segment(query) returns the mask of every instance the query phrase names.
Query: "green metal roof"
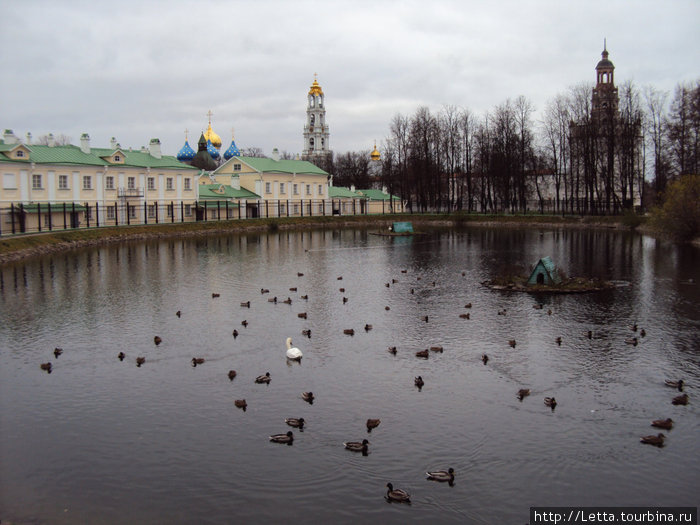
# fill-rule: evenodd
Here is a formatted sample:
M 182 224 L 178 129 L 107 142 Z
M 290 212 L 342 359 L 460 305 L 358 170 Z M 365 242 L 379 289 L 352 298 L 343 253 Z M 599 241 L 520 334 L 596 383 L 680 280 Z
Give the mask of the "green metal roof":
M 330 186 L 328 192 L 330 198 L 354 198 L 361 199 L 368 198 L 356 192 L 354 192 L 347 188 L 343 187 L 338 187 Z
M 240 156 L 234 156 L 215 171 L 219 170 L 224 166 L 232 162 L 242 162 L 248 165 L 255 170 L 261 173 L 275 173 L 302 174 L 329 175 L 329 174 L 309 161 L 295 160 L 276 160 L 269 158 L 263 158 Z
M 222 184 L 203 184 L 198 186 L 200 199 L 215 199 L 219 200 L 234 199 L 260 199 L 260 196 L 246 189 L 236 189 L 230 186 Z
M 394 195 L 390 195 L 379 190 L 373 189 L 362 189 L 357 192 L 367 197 L 371 200 L 401 200 L 398 196 Z
M 119 150 L 120 154 L 124 156 L 125 164 L 115 164 L 107 162 L 102 157 L 110 157 L 116 150 L 108 148 L 91 148 L 90 153 L 85 153 L 77 146 L 72 145 L 58 146 L 37 145 L 33 144 L 29 146 L 24 145 L 30 152 L 29 156 L 21 159 L 10 159 L 0 154 L 0 162 L 10 162 L 63 165 L 114 166 L 164 168 L 191 170 L 196 170 L 197 168 L 179 162 L 175 157 L 163 155 L 160 159 L 151 156 L 148 152 Z M 0 152 L 10 151 L 19 145 L 0 144 Z

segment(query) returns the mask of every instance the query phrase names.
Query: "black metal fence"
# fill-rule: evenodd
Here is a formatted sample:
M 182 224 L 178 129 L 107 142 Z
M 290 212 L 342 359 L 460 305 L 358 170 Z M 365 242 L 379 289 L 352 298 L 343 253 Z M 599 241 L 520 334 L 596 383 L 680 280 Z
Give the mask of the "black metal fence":
M 287 217 L 380 214 L 395 213 L 399 210 L 388 201 L 369 201 L 365 199 L 310 199 L 306 200 L 242 200 L 238 202 L 224 201 L 161 201 L 132 203 L 122 200 L 109 203 L 12 203 L 0 207 L 0 236 L 73 229 L 188 222 Z

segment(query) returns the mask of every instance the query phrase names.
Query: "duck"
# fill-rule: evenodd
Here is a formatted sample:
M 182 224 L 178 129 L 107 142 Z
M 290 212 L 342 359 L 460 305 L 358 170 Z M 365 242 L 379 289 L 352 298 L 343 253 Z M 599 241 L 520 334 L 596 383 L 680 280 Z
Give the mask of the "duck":
M 117 356 L 120 361 L 123 361 L 126 356 L 125 356 L 124 352 L 119 352 L 118 356 Z
M 256 377 L 255 382 L 255 383 L 262 384 L 269 384 L 271 380 L 270 374 L 271 373 L 267 372 L 265 373 L 267 374 Z
M 288 298 L 282 301 L 285 304 L 291 305 L 292 303 L 292 299 L 290 297 L 286 297 Z
M 297 287 L 291 287 L 290 286 L 289 291 L 293 292 L 297 292 Z
M 238 399 L 234 401 L 234 405 L 238 408 L 244 409 L 242 410 L 245 411 L 247 407 L 247 403 L 245 399 Z
M 488 355 L 487 354 L 483 354 L 481 357 L 481 359 L 484 365 L 486 365 L 489 359 Z
M 392 501 L 404 503 L 410 503 L 410 495 L 405 491 L 401 489 L 394 489 L 392 483 L 387 483 L 386 487 L 387 487 L 386 499 L 389 501 Z
M 633 338 L 629 338 L 625 339 L 625 343 L 633 346 L 637 346 L 638 342 L 638 341 L 637 337 L 631 337 Z
M 386 284 L 385 282 L 385 287 L 388 287 L 386 288 L 390 287 L 390 283 L 388 281 Z
M 354 452 L 361 452 L 366 455 L 369 443 L 367 439 L 363 439 L 362 442 L 344 442 L 343 444 L 345 448 Z
M 471 303 L 467 303 L 465 306 L 465 308 L 472 308 L 472 303 L 470 302 Z
M 343 332 L 344 334 L 349 335 L 354 335 L 354 329 L 350 328 L 352 329 L 344 329 Z
M 464 319 L 470 319 L 470 313 L 464 313 L 459 315 L 459 318 Z
M 53 353 L 54 353 L 55 358 L 58 358 L 63 352 L 64 351 L 60 348 L 55 348 Z
M 429 351 L 428 349 L 424 349 L 426 350 L 416 352 L 416 357 L 422 358 L 426 358 L 426 360 L 429 356 Z
M 294 439 L 292 431 L 289 431 L 285 434 L 278 434 L 269 436 L 270 441 L 277 443 L 287 444 L 291 445 Z
M 523 398 L 528 396 L 529 394 L 530 396 L 530 389 L 520 389 L 517 394 L 518 399 L 522 402 Z
M 369 331 L 373 329 L 373 326 L 370 324 L 365 324 L 364 329 L 366 330 L 364 331 Z
M 415 377 L 414 382 L 415 386 L 419 388 L 419 391 L 424 385 L 424 381 L 422 377 L 423 376 L 418 375 L 420 376 Z
M 516 340 L 512 339 L 513 340 L 509 340 L 509 345 L 512 347 L 510 348 L 515 348 L 516 344 Z
M 337 280 L 341 280 L 344 278 L 342 276 L 338 276 L 337 279 Z
M 592 331 L 590 329 L 587 333 L 587 337 L 588 339 L 592 339 L 593 335 Z
M 428 479 L 441 482 L 453 482 L 455 477 L 454 470 L 451 466 L 447 471 L 443 470 L 437 471 L 430 471 L 426 472 Z
M 137 367 L 139 367 L 143 364 L 145 363 L 145 357 L 137 357 L 136 360 Z
M 260 289 L 261 294 L 265 294 L 270 292 L 270 290 L 269 289 L 261 288 L 261 291 Z
M 390 310 L 390 306 L 386 305 L 388 306 L 385 306 L 385 310 L 388 311 Z
M 232 335 L 235 339 L 239 335 L 239 331 L 238 333 L 237 329 L 234 329 L 232 333 Z
M 241 302 L 240 305 L 241 307 L 245 307 L 250 308 L 250 301 L 245 301 L 247 302 Z
M 162 341 L 161 337 L 157 336 L 154 337 L 154 342 L 156 346 L 160 345 Z
M 505 308 L 504 309 L 497 311 L 498 315 L 505 316 L 507 311 Z
M 181 312 L 182 311 L 178 310 L 175 315 L 179 318 L 181 317 Z
M 218 293 L 212 293 L 212 298 L 216 298 L 220 297 L 220 294 Z
M 300 277 L 304 276 L 304 273 L 300 272 L 299 273 L 298 271 L 297 276 Z
M 664 445 L 665 435 L 660 433 L 655 436 L 654 435 L 644 436 L 640 438 L 640 441 L 645 444 L 655 445 L 653 446 L 661 447 Z
M 302 335 L 307 337 L 310 338 L 311 336 L 311 330 L 309 329 L 303 329 L 301 333 L 302 333 Z
M 288 337 L 286 340 L 286 344 L 287 348 L 286 353 L 286 357 L 291 360 L 301 361 L 302 357 L 302 353 L 301 350 L 295 347 L 292 347 L 292 338 Z
M 439 345 L 435 345 L 437 346 L 432 346 L 430 347 L 430 351 L 436 352 L 443 353 L 443 347 Z
M 315 398 L 313 392 L 309 391 L 305 392 L 304 391 L 301 395 L 302 399 L 312 404 Z
M 556 342 L 558 346 L 561 346 L 562 340 L 563 339 L 559 336 L 555 339 L 555 343 Z
M 429 323 L 429 316 L 425 315 L 427 316 L 423 316 L 422 315 L 421 320 L 427 323 L 428 321 Z
M 229 380 L 232 381 L 236 377 L 237 373 L 235 370 L 229 370 L 227 375 L 228 375 Z
M 307 313 L 305 312 L 301 312 L 303 313 L 298 313 L 298 318 L 305 319 L 307 319 Z
M 346 288 L 343 287 L 339 288 L 339 292 L 342 293 L 346 292 L 345 291 L 345 289 Z
M 275 295 L 274 297 L 268 298 L 268 302 L 275 303 L 276 305 L 277 301 L 277 297 Z
M 548 309 L 547 314 L 551 316 L 552 314 L 552 310 L 550 309 Z
M 640 335 L 641 337 L 645 337 L 646 336 L 646 332 L 645 329 L 642 328 L 640 331 Z
M 393 355 L 396 355 L 397 353 L 397 347 L 395 346 L 392 346 L 388 347 L 387 351 Z
M 343 297 L 342 299 L 342 303 L 344 304 L 348 302 L 348 298 L 347 297 Z
M 285 418 L 285 423 L 290 426 L 301 429 L 304 427 L 305 422 L 304 418 Z
M 202 358 L 194 357 L 192 359 L 192 366 L 195 367 L 204 363 L 206 359 Z
M 665 385 L 670 387 L 677 388 L 679 392 L 680 390 L 682 393 L 684 385 L 684 381 L 681 379 L 677 381 L 669 380 L 665 380 Z
M 303 300 L 308 300 L 308 295 L 302 295 L 300 298 Z
M 638 326 L 635 322 L 631 327 L 630 325 L 630 329 L 635 332 L 638 330 Z
M 248 322 L 247 320 L 243 320 L 242 323 L 241 323 L 243 327 L 247 327 L 249 323 Z
M 407 269 L 403 269 L 402 268 L 401 273 L 405 273 L 403 274 L 407 273 Z
M 683 394 L 673 398 L 672 403 L 674 405 L 687 405 L 689 399 L 688 394 Z
M 42 363 L 40 366 L 41 370 L 43 370 L 47 372 L 47 373 L 51 373 L 52 369 L 52 365 L 51 362 L 46 362 L 48 363 Z
M 543 309 L 543 305 L 539 303 L 533 305 L 533 309 L 539 310 Z
M 666 419 L 662 420 L 654 420 L 651 422 L 651 426 L 668 430 L 671 430 L 673 426 L 673 421 L 670 417 Z
M 544 400 L 544 404 L 549 407 L 553 409 L 557 406 L 557 402 L 555 398 L 553 397 L 545 397 Z
M 381 421 L 380 419 L 367 419 L 366 424 L 366 426 L 369 433 L 372 429 L 377 427 L 380 425 Z

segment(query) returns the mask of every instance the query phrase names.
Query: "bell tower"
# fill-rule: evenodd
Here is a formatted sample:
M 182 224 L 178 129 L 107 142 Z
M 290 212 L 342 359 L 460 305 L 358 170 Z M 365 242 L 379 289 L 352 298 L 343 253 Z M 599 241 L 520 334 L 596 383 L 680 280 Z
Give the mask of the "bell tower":
M 608 116 L 613 116 L 617 114 L 619 102 L 618 90 L 615 86 L 614 81 L 614 64 L 608 59 L 609 54 L 606 45 L 606 40 L 604 40 L 604 48 L 601 59 L 596 66 L 596 84 L 592 94 L 592 111 L 593 115 L 604 118 Z
M 322 89 L 318 82 L 315 74 L 313 83 L 310 88 L 308 95 L 306 115 L 306 123 L 304 127 L 304 148 L 302 154 L 302 159 L 323 164 L 326 159 L 330 156 L 331 152 L 329 146 L 329 128 L 326 122 L 326 112 L 324 100 L 324 94 Z

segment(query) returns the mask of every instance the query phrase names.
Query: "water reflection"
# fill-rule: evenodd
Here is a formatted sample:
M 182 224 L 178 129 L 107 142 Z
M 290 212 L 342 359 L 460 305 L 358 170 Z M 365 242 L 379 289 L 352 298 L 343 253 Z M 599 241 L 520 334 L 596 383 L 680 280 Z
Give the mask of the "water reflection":
M 381 237 L 366 229 L 266 233 L 127 244 L 58 255 L 0 268 L 0 514 L 10 522 L 203 523 L 318 520 L 343 524 L 379 520 L 395 524 L 439 518 L 446 523 L 522 523 L 533 505 L 698 505 L 695 490 L 700 464 L 694 449 L 700 437 L 700 421 L 693 396 L 699 380 L 698 248 L 674 246 L 627 232 L 476 227 L 457 231 L 439 230 L 412 237 Z M 548 254 L 570 275 L 588 275 L 626 281 L 629 286 L 597 294 L 541 296 L 493 292 L 479 284 L 506 266 L 526 266 Z M 650 434 L 650 420 L 670 417 L 677 423 L 662 450 L 639 445 L 639 436 Z M 673 407 L 665 378 L 684 378 L 692 402 L 687 407 Z M 305 419 L 304 433 L 295 430 L 293 448 L 269 442 L 269 436 L 287 433 L 289 417 Z M 389 505 L 383 500 L 388 480 L 411 493 L 412 506 Z M 365 439 L 367 419 L 382 419 L 371 434 L 366 455 L 348 453 L 343 443 Z M 454 486 L 426 481 L 424 472 L 453 467 L 456 474 Z M 285 339 L 291 336 L 304 355 L 301 365 L 287 361 Z M 625 344 L 635 323 L 647 331 L 636 346 Z M 414 353 L 433 346 L 445 348 L 419 360 Z M 268 370 L 272 378 L 268 386 L 253 380 Z M 38 365 L 49 360 L 54 365 L 50 377 Z M 557 397 L 556 411 L 544 404 L 545 397 Z M 302 392 L 314 392 L 314 404 L 303 402 Z M 515 395 L 522 387 L 532 392 L 520 402 Z M 52 355 L 55 346 L 65 350 L 58 359 Z M 233 402 L 246 399 L 245 412 Z M 194 368 L 193 355 L 205 359 Z M 137 369 L 136 356 L 147 358 Z

